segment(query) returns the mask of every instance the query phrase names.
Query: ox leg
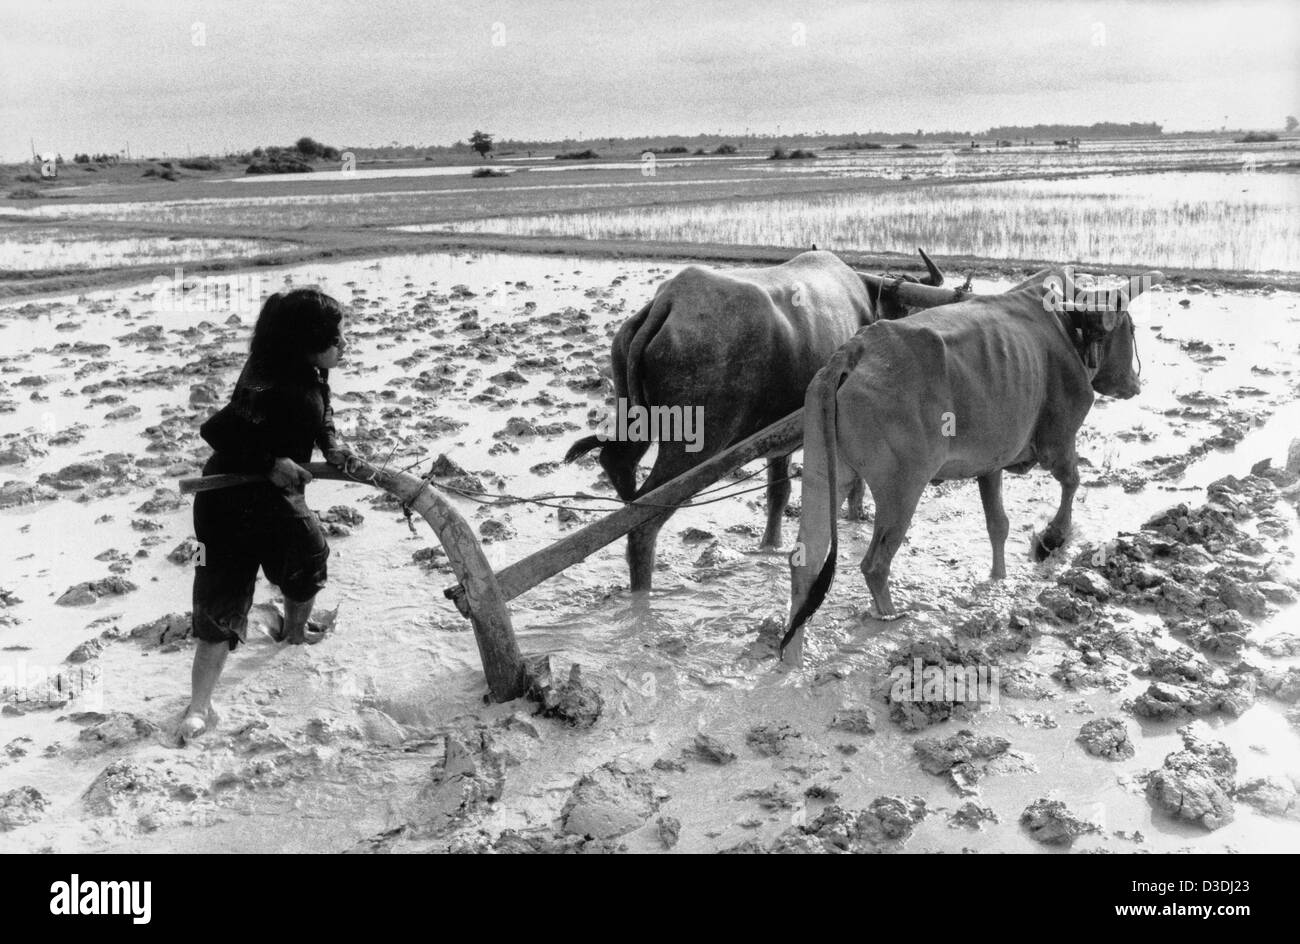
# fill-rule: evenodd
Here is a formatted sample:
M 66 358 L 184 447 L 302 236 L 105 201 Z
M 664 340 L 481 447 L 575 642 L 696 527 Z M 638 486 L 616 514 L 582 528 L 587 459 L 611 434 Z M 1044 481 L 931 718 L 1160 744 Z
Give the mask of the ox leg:
M 646 442 L 612 442 L 605 445 L 600 452 L 599 461 L 619 497 L 625 501 L 632 501 L 636 494 L 636 469 L 641 458 L 648 450 L 650 444 Z
M 625 501 L 632 501 L 637 497 L 636 472 L 639 461 L 649 448 L 650 442 L 612 442 L 604 446 L 600 454 L 600 462 L 620 498 Z M 666 518 L 648 522 L 628 533 L 626 556 L 630 572 L 630 587 L 633 592 L 641 592 L 650 590 L 655 557 L 655 547 L 658 531 Z
M 894 619 L 901 615 L 895 608 L 888 587 L 888 582 L 892 560 L 903 541 L 926 483 L 907 483 L 901 488 L 895 488 L 892 484 L 905 480 L 897 473 L 890 480 L 892 494 L 873 492 L 875 499 L 875 521 L 871 543 L 860 567 L 874 601 L 873 618 Z
M 990 577 L 994 579 L 1004 579 L 1006 575 L 1005 562 L 1005 544 L 1009 530 L 1009 522 L 1002 502 L 1002 471 L 998 470 L 978 478 L 979 492 L 985 515 L 988 534 L 992 545 L 993 561 Z
M 656 545 L 658 533 L 676 509 L 664 509 L 662 514 L 629 531 L 627 543 L 627 559 L 630 571 L 630 590 L 634 593 L 648 592 L 651 588 L 656 556 Z M 636 498 L 645 495 L 704 460 L 670 447 L 677 445 L 660 443 L 658 455 L 653 468 L 636 493 Z
M 783 516 L 791 493 L 791 486 L 788 479 L 790 456 L 786 455 L 770 459 L 767 468 L 768 485 L 767 490 L 767 523 L 761 547 L 765 549 L 774 549 L 780 546 Z
M 646 593 L 651 590 L 653 574 L 656 558 L 656 546 L 658 533 L 671 515 L 672 511 L 667 511 L 662 515 L 641 525 L 629 532 L 627 542 L 627 557 L 630 573 L 630 590 L 634 593 Z
M 853 472 L 853 483 L 848 495 L 847 501 L 846 518 L 851 521 L 865 521 L 864 501 L 865 495 L 865 481 Z
M 1034 558 L 1039 561 L 1045 560 L 1049 555 L 1065 543 L 1071 527 L 1073 501 L 1080 481 L 1076 458 L 1072 456 L 1067 462 L 1053 470 L 1053 475 L 1061 485 L 1061 502 L 1055 515 L 1041 534 L 1035 536 L 1033 544 Z

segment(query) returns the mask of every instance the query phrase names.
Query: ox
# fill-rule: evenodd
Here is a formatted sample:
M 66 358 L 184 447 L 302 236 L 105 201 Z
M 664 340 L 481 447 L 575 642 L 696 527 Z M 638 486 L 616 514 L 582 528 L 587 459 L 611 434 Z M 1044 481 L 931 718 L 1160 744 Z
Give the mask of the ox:
M 839 346 L 865 324 L 963 298 L 961 290 L 940 290 L 943 275 L 925 253 L 919 250 L 929 272 L 925 282 L 858 274 L 830 251 L 804 252 L 784 264 L 766 268 L 713 270 L 691 265 L 660 285 L 653 300 L 622 326 L 613 340 L 611 363 L 616 399 L 631 406 L 699 410 L 704 422 L 700 440 L 689 444 L 660 440 L 654 466 L 639 489 L 635 481 L 638 462 L 651 446 L 649 438 L 613 440 L 599 435 L 583 437 L 564 456 L 567 463 L 595 448 L 601 448 L 600 462 L 621 499 L 631 501 L 800 408 L 808 383 Z M 665 509 L 664 514 L 629 532 L 627 551 L 632 592 L 648 591 L 651 586 L 657 534 L 673 511 Z M 781 520 L 789 497 L 788 462 L 797 440 L 784 453 L 768 456 L 767 521 L 762 546 L 775 548 L 781 541 Z M 858 482 L 850 502 L 850 516 L 859 516 L 863 484 Z
M 976 477 L 993 552 L 992 578 L 1005 577 L 1004 547 L 1009 528 L 1001 496 L 1002 471 L 1025 472 L 1037 464 L 1050 470 L 1061 486 L 1061 504 L 1045 531 L 1035 539 L 1035 555 L 1041 560 L 1065 542 L 1079 480 L 1075 438 L 1098 393 L 1129 399 L 1141 389 L 1133 369 L 1136 337 L 1127 305 L 1139 293 L 1164 278 L 1153 271 L 1118 289 L 1082 291 L 1068 268 L 1044 271 L 1001 295 L 977 297 L 864 328 L 834 355 L 809 386 L 805 403 L 805 458 L 799 544 L 791 557 L 792 589 L 790 619 L 780 652 L 794 642 L 798 654 L 802 626 L 821 604 L 833 580 L 837 554 L 836 508 L 852 478 L 864 478 L 876 505 L 872 539 L 861 566 L 878 618 L 897 617 L 888 586 L 889 569 L 927 483 Z

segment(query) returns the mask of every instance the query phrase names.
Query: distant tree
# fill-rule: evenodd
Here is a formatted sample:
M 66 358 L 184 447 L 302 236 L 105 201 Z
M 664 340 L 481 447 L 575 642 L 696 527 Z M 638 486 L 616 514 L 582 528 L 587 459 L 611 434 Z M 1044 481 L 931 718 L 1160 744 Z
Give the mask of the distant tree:
M 321 146 L 310 137 L 304 136 L 295 143 L 296 150 L 303 156 L 308 158 L 316 156 L 321 152 Z
M 1286 131 L 1291 132 L 1295 131 L 1297 127 L 1300 123 L 1295 116 L 1287 116 L 1285 121 Z
M 493 150 L 494 146 L 491 134 L 477 130 L 471 135 L 470 142 L 470 147 L 486 160 L 489 153 Z

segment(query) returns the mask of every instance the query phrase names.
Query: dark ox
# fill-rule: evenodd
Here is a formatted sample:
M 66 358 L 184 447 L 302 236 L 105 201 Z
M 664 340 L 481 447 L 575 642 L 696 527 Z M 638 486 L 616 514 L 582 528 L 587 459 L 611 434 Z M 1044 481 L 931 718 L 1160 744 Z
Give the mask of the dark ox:
M 651 444 L 649 440 L 623 441 L 588 436 L 575 443 L 564 459 L 568 462 L 600 446 L 600 462 L 621 499 L 631 501 L 802 407 L 807 384 L 838 348 L 860 328 L 882 317 L 899 317 L 912 310 L 948 303 L 962 296 L 939 288 L 944 276 L 922 251 L 930 284 L 857 274 L 831 252 L 813 250 L 775 267 L 723 270 L 689 266 L 660 286 L 653 300 L 622 326 L 613 340 L 611 364 L 616 397 L 636 407 L 702 409 L 703 437 L 688 451 L 684 442 L 660 441 L 654 466 L 639 489 L 636 484 L 636 466 Z M 781 541 L 781 520 L 791 491 L 787 480 L 789 455 L 800 443 L 792 442 L 788 450 L 768 457 L 767 522 L 762 545 L 775 548 Z M 632 591 L 650 590 L 657 534 L 672 512 L 666 509 L 663 515 L 629 532 L 627 553 Z M 850 501 L 850 516 L 859 516 L 863 484 L 859 482 Z
M 863 329 L 834 355 L 809 386 L 805 403 L 805 457 L 799 543 L 791 557 L 792 593 L 790 621 L 781 648 L 800 649 L 800 629 L 821 604 L 833 580 L 838 550 L 834 513 L 849 483 L 860 476 L 871 490 L 875 505 L 874 535 L 860 567 L 874 601 L 873 617 L 889 619 L 897 615 L 888 587 L 889 568 L 927 483 L 976 477 L 993 551 L 992 578 L 1005 577 L 1004 547 L 1009 528 L 1001 496 L 1002 471 L 1025 472 L 1036 465 L 1049 469 L 1061 485 L 1061 501 L 1055 516 L 1035 542 L 1035 555 L 1041 560 L 1064 543 L 1070 526 L 1073 499 L 1079 483 L 1076 436 L 1098 393 L 1128 399 L 1141 390 L 1134 371 L 1135 333 L 1127 305 L 1142 291 L 1164 279 L 1159 272 L 1148 273 L 1120 289 L 1080 291 L 1069 269 L 1048 269 L 999 296 L 976 297 Z

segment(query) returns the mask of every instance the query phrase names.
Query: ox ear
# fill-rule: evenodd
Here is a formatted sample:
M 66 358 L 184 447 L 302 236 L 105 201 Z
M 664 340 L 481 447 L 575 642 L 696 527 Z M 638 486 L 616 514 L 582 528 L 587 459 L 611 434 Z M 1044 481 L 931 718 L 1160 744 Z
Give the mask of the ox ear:
M 1094 329 L 1106 333 L 1113 331 L 1119 324 L 1123 307 L 1113 307 L 1108 306 L 1099 311 L 1090 311 L 1086 313 L 1086 317 Z

